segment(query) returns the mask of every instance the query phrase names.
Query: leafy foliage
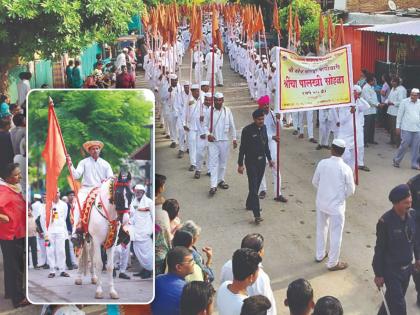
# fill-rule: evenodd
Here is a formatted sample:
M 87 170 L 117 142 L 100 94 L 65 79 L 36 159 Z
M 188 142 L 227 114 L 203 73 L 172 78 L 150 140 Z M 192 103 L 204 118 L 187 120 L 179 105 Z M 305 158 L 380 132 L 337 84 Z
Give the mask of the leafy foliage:
M 301 43 L 308 45 L 314 44 L 317 40 L 318 33 L 319 29 L 318 25 L 319 21 L 319 17 L 321 13 L 321 6 L 314 0 L 294 0 L 291 4 L 279 10 L 279 14 L 282 28 L 287 37 L 287 25 L 289 10 L 289 6 L 292 5 L 293 18 L 295 15 L 298 11 L 299 20 L 301 27 Z
M 114 90 L 92 91 L 51 91 L 35 91 L 30 94 L 28 106 L 29 110 L 29 164 L 30 174 L 38 174 L 31 178 L 33 185 L 39 177 L 39 169 L 43 163 L 41 153 L 44 148 L 47 134 L 48 118 L 48 96 L 53 99 L 58 120 L 60 125 L 67 150 L 75 165 L 86 156 L 81 146 L 84 142 L 90 140 L 101 140 L 105 145 L 101 154 L 111 165 L 114 171 L 118 171 L 122 159 L 126 157 L 149 140 L 149 129 L 142 127 L 152 122 L 152 116 L 153 102 L 146 100 L 142 91 L 122 91 Z M 62 173 L 59 184 L 66 187 L 66 178 L 68 174 L 67 169 Z
M 111 42 L 117 37 L 127 32 L 127 26 L 133 15 L 138 14 L 143 10 L 143 2 L 139 0 L 132 0 L 128 1 L 122 0 L 0 0 L 0 45 L 2 52 L 0 56 L 0 64 L 8 64 L 18 56 L 31 61 L 36 52 L 40 57 L 50 59 L 66 52 L 74 55 L 93 42 Z

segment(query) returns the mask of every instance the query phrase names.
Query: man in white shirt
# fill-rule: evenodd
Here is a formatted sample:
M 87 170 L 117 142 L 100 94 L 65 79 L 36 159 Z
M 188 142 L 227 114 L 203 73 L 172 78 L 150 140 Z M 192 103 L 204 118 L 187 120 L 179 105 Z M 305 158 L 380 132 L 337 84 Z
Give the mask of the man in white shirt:
M 30 82 L 32 75 L 30 72 L 23 72 L 19 74 L 19 76 L 20 80 L 17 85 L 18 94 L 18 98 L 16 103 L 23 108 L 25 108 L 27 94 L 31 91 Z
M 344 162 L 351 167 L 354 172 L 355 166 L 355 154 L 354 137 L 353 114 L 355 112 L 356 120 L 356 136 L 358 156 L 358 169 L 366 171 L 371 171 L 364 163 L 364 134 L 363 130 L 364 120 L 364 111 L 370 108 L 369 104 L 362 98 L 360 96 L 362 89 L 357 84 L 353 88 L 355 101 L 355 106 L 343 107 L 339 108 L 339 113 L 340 125 L 338 133 L 338 138 L 344 140 L 346 144 L 346 149 L 343 155 Z
M 209 166 L 211 181 L 209 194 L 212 196 L 216 193 L 218 187 L 228 190 L 229 186 L 224 180 L 226 170 L 226 166 L 229 153 L 229 136 L 232 138 L 234 150 L 237 146 L 236 135 L 236 131 L 232 113 L 228 107 L 223 106 L 224 98 L 222 93 L 219 92 L 214 94 L 214 105 L 213 116 L 210 110 L 206 118 L 206 128 L 210 131 L 208 132 L 209 152 Z
M 127 58 L 128 50 L 127 48 L 123 48 L 119 55 L 117 57 L 114 65 L 115 65 L 116 72 L 119 73 L 121 72 L 121 66 L 126 66 L 127 62 Z
M 183 92 L 181 87 L 178 82 L 178 78 L 176 74 L 170 74 L 169 77 L 170 81 L 170 85 L 163 93 L 163 110 L 165 121 L 168 125 L 169 129 L 169 134 L 171 141 L 170 148 L 175 148 L 178 140 L 177 131 L 177 120 L 176 103 L 179 102 Z
M 67 161 L 71 166 L 72 174 L 75 180 L 82 178 L 81 183 L 81 188 L 79 189 L 78 196 L 79 203 L 76 201 L 76 206 L 74 210 L 74 223 L 75 221 L 74 230 L 76 227 L 76 233 L 82 233 L 81 228 L 79 205 L 82 207 L 86 198 L 91 190 L 96 187 L 100 187 L 103 181 L 113 177 L 112 169 L 109 163 L 100 157 L 100 153 L 104 145 L 101 141 L 94 140 L 85 142 L 83 145 L 84 150 L 89 153 L 89 157 L 82 160 L 78 163 L 77 168 L 74 168 L 72 161 L 69 155 L 67 155 Z M 77 238 L 77 234 L 72 236 Z M 128 222 L 128 215 L 127 220 Z
M 175 110 L 177 118 L 177 127 L 179 147 L 178 154 L 178 158 L 182 158 L 184 154 L 187 150 L 187 136 L 184 129 L 186 107 L 188 107 L 188 103 L 190 98 L 190 81 L 184 81 L 183 86 L 183 90 L 179 98 L 175 103 Z
M 183 128 L 186 133 L 188 138 L 189 150 L 190 164 L 189 171 L 195 171 L 196 167 L 197 151 L 197 140 L 198 134 L 201 128 L 200 122 L 200 118 L 202 113 L 202 102 L 201 102 L 199 85 L 194 83 L 191 87 L 192 98 L 188 100 L 188 102 L 186 106 L 184 115 L 185 119 L 183 122 Z
M 138 276 L 144 279 L 152 277 L 153 267 L 153 259 L 154 251 L 153 244 L 154 214 L 153 201 L 145 195 L 145 187 L 139 183 L 134 188 L 135 197 L 130 206 L 130 212 L 133 236 L 133 246 L 134 252 L 140 264 L 143 268 L 141 272 L 134 274 L 134 276 Z
M 211 109 L 212 101 L 212 97 L 211 93 L 207 92 L 208 93 L 202 93 L 204 100 L 202 108 L 202 113 L 200 116 L 200 130 L 197 132 L 199 133 L 197 139 L 196 170 L 193 178 L 199 179 L 201 175 L 203 169 L 203 165 L 206 158 L 206 153 L 208 153 L 208 143 L 207 137 L 208 131 L 206 124 L 204 121 L 204 117 L 209 117 Z M 207 166 L 208 164 L 208 159 L 207 160 Z
M 270 300 L 272 307 L 268 310 L 267 315 L 277 315 L 276 304 L 274 297 L 273 292 L 270 285 L 270 279 L 263 269 L 262 263 L 260 263 L 259 268 L 258 275 L 255 281 L 251 286 L 247 287 L 247 293 L 249 296 L 260 295 L 266 296 Z M 261 234 L 257 233 L 253 233 L 245 236 L 242 240 L 241 244 L 241 248 L 246 248 L 251 249 L 258 253 L 262 260 L 265 252 L 264 249 L 264 238 Z M 221 276 L 220 283 L 223 283 L 227 281 L 233 281 L 232 260 L 228 260 L 223 266 L 221 272 Z
M 216 304 L 219 315 L 240 315 L 243 302 L 243 300 L 248 297 L 247 288 L 255 283 L 259 273 L 259 265 L 262 259 L 256 251 L 248 248 L 242 248 L 235 251 L 233 255 L 232 262 L 233 281 L 226 281 L 222 283 L 217 292 Z
M 411 147 L 411 168 L 413 169 L 420 170 L 419 161 L 420 137 L 420 102 L 418 99 L 420 89 L 414 88 L 411 91 L 410 97 L 403 100 L 400 104 L 397 117 L 396 126 L 396 134 L 397 136 L 401 135 L 401 143 L 393 160 L 394 167 L 398 167 L 403 159 L 405 154 L 409 147 Z
M 276 114 L 269 108 L 270 99 L 267 95 L 258 99 L 259 108 L 264 110 L 265 117 L 264 118 L 264 125 L 266 126 L 268 141 L 271 157 L 273 161 L 277 161 L 277 140 L 278 142 L 277 133 L 277 129 Z M 276 168 L 269 168 L 271 169 L 274 193 L 274 201 L 285 202 L 289 201 L 281 194 L 281 175 L 279 181 L 279 196 L 277 196 L 277 172 Z M 259 198 L 264 199 L 266 195 L 267 187 L 266 179 L 264 174 L 259 190 Z
M 332 144 L 331 153 L 331 158 L 321 160 L 318 164 L 311 183 L 317 188 L 316 206 L 317 214 L 316 260 L 317 262 L 321 262 L 328 256 L 327 268 L 331 271 L 346 269 L 349 264 L 339 261 L 340 251 L 345 218 L 345 200 L 355 192 L 355 186 L 352 169 L 343 161 L 342 156 L 346 149 L 346 145 L 344 141 L 340 139 L 335 139 Z M 330 248 L 328 253 L 326 250 L 327 238 L 328 232 L 330 236 Z
M 365 117 L 364 134 L 364 140 L 365 144 L 378 144 L 374 140 L 375 128 L 375 124 L 377 109 L 380 105 L 378 100 L 377 95 L 374 89 L 375 80 L 372 74 L 369 74 L 366 79 L 366 83 L 362 89 L 362 98 L 367 101 L 371 108 L 364 112 Z
M 202 78 L 203 68 L 203 63 L 204 59 L 203 52 L 200 50 L 198 50 L 199 45 L 196 45 L 196 49 L 193 54 L 194 70 L 195 83 L 196 82 L 200 82 Z
M 67 204 L 60 199 L 60 193 L 57 189 L 57 194 L 52 203 L 49 220 L 49 225 L 47 229 L 46 222 L 47 222 L 46 211 L 41 211 L 41 225 L 43 229 L 45 242 L 48 244 L 46 248 L 48 264 L 50 268 L 50 272 L 47 278 L 51 278 L 55 277 L 56 266 L 61 277 L 69 277 L 69 274 L 65 272 L 65 262 L 66 258 L 65 253 L 65 241 L 67 237 L 67 232 L 66 221 L 68 209 Z
M 404 99 L 407 97 L 407 90 L 400 84 L 400 80 L 397 76 L 391 79 L 391 85 L 392 87 L 387 98 L 384 103 L 388 105 L 387 111 L 390 135 L 391 139 L 390 140 L 390 144 L 399 146 L 401 141 L 400 137 L 396 137 L 396 120 L 400 103 Z
M 43 232 L 42 234 L 39 230 L 37 234 L 38 252 L 38 266 L 44 268 L 44 269 L 48 269 L 47 262 L 47 257 L 45 244 Z M 35 220 L 39 219 L 40 220 L 41 213 L 46 211 L 45 210 L 45 200 L 46 196 L 45 192 L 42 196 L 42 198 L 40 194 L 34 194 L 34 198 L 35 202 L 31 205 L 32 209 L 32 214 Z M 42 229 L 42 224 L 41 227 Z

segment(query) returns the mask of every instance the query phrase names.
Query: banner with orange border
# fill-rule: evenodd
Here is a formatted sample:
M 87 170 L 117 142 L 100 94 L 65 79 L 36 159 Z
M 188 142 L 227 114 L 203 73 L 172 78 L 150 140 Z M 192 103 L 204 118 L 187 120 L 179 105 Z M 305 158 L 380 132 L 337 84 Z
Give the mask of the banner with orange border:
M 299 56 L 295 52 L 282 48 L 277 48 L 277 63 L 278 67 L 277 76 L 278 87 L 276 93 L 276 112 L 289 112 L 309 110 L 325 109 L 335 107 L 350 106 L 354 101 L 352 90 L 353 81 L 351 45 L 345 45 L 334 50 L 323 56 L 310 57 L 308 56 Z

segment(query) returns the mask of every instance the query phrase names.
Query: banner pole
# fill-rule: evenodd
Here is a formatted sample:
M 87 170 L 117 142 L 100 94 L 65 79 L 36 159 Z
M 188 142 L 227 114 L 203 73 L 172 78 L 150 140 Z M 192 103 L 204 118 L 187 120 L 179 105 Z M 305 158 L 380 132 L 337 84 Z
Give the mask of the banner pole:
M 358 167 L 358 154 L 357 139 L 356 120 L 356 114 L 354 109 L 354 112 L 352 113 L 353 119 L 353 123 L 354 139 L 354 143 L 355 161 L 355 171 L 354 169 L 355 177 L 355 184 L 357 185 L 359 184 Z M 356 109 L 355 107 L 353 108 Z

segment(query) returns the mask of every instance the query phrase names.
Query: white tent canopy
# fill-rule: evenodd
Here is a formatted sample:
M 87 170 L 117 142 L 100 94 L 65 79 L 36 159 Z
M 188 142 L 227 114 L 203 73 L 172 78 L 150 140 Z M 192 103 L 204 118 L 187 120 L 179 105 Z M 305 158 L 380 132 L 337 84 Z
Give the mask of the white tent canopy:
M 415 36 L 420 36 L 420 20 L 416 20 L 414 21 L 410 21 L 398 23 L 378 25 L 362 28 L 358 30 L 365 31 L 381 33 L 389 34 Z

